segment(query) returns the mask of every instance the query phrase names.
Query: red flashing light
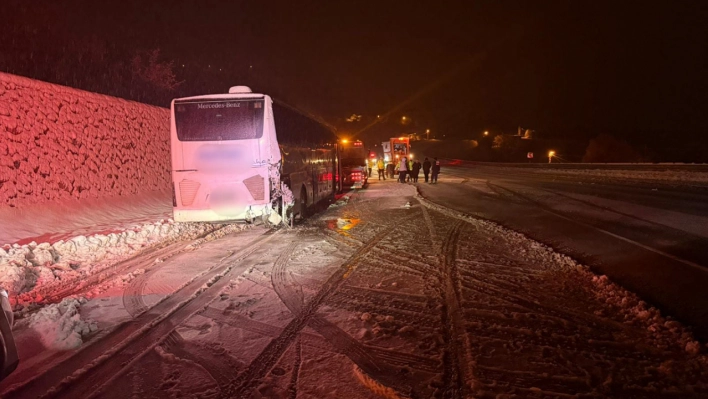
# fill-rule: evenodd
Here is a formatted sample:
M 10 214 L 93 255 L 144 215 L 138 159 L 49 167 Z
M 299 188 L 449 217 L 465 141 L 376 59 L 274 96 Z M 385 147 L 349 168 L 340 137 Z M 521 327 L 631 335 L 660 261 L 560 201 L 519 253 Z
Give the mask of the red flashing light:
M 354 142 L 354 146 L 358 147 L 362 147 L 363 145 L 364 144 L 360 141 L 356 141 L 358 142 Z

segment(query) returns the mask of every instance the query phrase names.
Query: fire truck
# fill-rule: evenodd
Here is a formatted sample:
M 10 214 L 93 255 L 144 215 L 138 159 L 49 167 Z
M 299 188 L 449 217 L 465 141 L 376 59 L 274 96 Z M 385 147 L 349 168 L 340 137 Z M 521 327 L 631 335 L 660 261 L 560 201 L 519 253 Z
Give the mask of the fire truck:
M 384 150 L 384 157 L 387 162 L 392 162 L 396 165 L 402 157 L 411 158 L 410 149 L 410 141 L 408 137 L 396 137 L 391 139 L 387 142 L 383 142 L 382 147 Z
M 363 142 L 359 140 L 353 140 L 342 139 L 340 142 L 339 152 L 342 180 L 342 187 L 362 188 L 368 182 L 367 160 L 369 155 L 369 151 L 364 146 Z

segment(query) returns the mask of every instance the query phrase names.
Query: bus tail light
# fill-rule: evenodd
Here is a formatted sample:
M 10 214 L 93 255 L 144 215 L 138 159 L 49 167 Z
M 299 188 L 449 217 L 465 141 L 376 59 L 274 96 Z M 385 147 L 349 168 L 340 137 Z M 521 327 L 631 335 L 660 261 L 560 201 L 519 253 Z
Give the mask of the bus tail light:
M 180 197 L 182 206 L 191 206 L 196 198 L 196 195 L 200 186 L 200 183 L 195 181 L 185 179 L 185 180 L 180 181 L 179 185 L 180 193 Z
M 248 178 L 243 181 L 244 184 L 249 191 L 254 200 L 261 201 L 265 199 L 265 185 L 264 178 L 259 175 L 255 175 Z

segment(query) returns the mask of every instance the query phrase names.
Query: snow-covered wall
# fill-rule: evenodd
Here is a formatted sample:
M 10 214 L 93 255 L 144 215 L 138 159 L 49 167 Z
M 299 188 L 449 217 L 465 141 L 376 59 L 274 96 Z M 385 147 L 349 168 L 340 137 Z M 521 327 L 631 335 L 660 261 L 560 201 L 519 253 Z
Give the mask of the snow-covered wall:
M 21 207 L 27 204 L 73 198 L 101 197 L 168 189 L 170 184 L 169 167 L 169 110 L 8 74 L 0 73 L 0 207 Z

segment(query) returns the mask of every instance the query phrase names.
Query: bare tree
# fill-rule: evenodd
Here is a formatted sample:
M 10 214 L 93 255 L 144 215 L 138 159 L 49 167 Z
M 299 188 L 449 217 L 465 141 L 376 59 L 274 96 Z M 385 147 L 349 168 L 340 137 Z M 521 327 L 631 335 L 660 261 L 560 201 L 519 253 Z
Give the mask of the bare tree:
M 178 88 L 184 81 L 178 81 L 174 69 L 174 64 L 171 60 L 170 62 L 160 61 L 160 49 L 154 49 L 145 53 L 139 53 L 134 56 L 131 62 L 131 70 L 134 76 L 156 88 L 171 92 Z

